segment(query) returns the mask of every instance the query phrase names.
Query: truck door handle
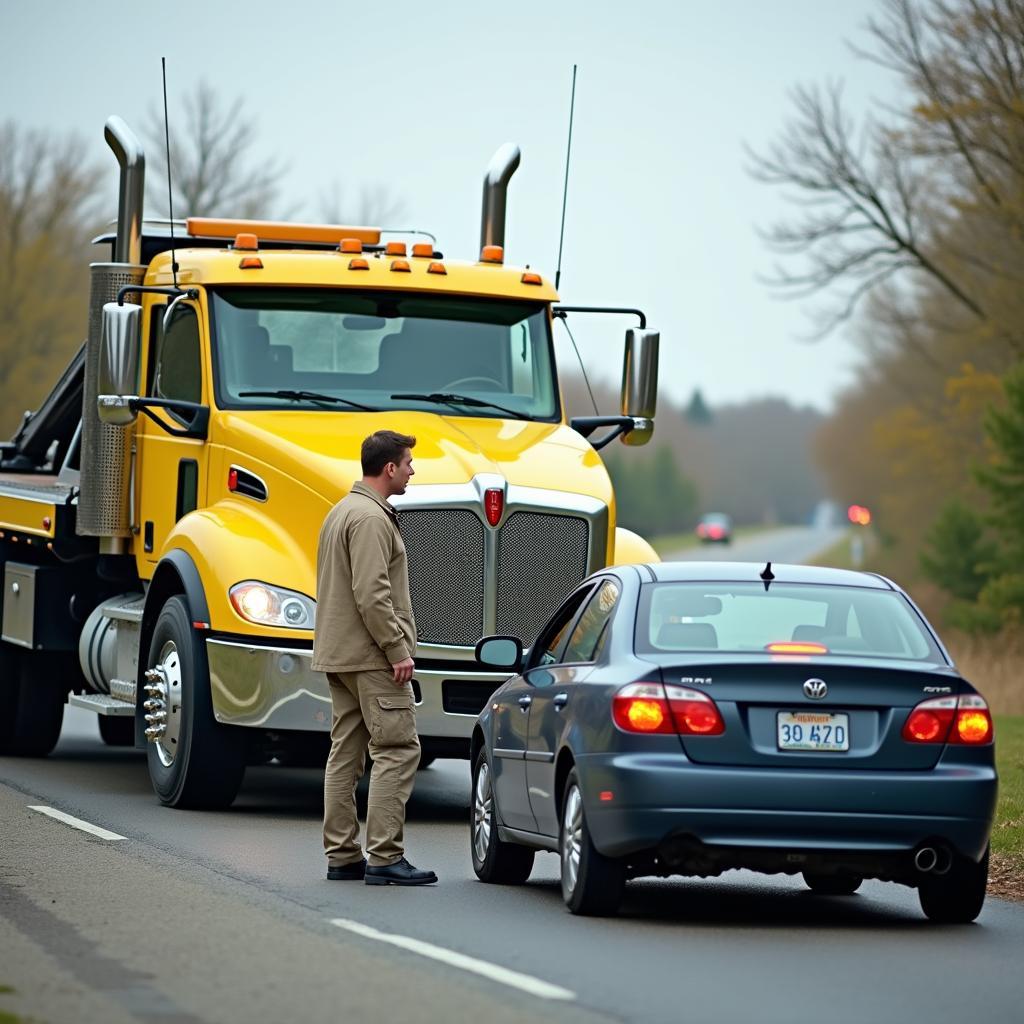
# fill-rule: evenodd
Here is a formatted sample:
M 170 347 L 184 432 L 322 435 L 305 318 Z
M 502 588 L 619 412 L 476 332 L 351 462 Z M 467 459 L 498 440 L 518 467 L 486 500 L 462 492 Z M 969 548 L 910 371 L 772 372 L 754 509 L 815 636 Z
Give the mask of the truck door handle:
M 519 697 L 517 702 L 523 712 L 527 711 L 532 703 L 532 696 L 528 695 L 524 695 Z
M 562 710 L 568 702 L 568 694 L 563 692 L 554 696 L 552 701 L 553 705 L 556 710 Z

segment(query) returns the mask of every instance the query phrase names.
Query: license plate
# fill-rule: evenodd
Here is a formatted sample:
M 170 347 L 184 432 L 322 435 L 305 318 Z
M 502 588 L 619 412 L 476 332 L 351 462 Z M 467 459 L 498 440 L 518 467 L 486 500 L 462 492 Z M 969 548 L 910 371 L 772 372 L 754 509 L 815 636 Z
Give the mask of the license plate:
M 849 751 L 849 730 L 847 713 L 797 712 L 779 712 L 777 716 L 777 741 L 779 750 L 814 751 Z

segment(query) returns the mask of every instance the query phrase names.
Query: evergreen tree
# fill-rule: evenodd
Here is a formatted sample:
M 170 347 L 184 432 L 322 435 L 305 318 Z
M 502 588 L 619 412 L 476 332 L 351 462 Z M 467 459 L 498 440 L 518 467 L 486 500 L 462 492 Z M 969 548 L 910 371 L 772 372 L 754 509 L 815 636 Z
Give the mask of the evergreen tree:
M 706 425 L 711 423 L 713 419 L 712 413 L 705 401 L 700 389 L 696 388 L 693 392 L 687 407 L 685 414 L 686 419 L 691 423 L 695 425 Z
M 972 602 L 976 599 L 990 577 L 996 557 L 996 545 L 985 536 L 985 526 L 981 515 L 954 497 L 943 507 L 925 538 L 925 546 L 920 557 L 921 567 L 926 576 L 956 599 Z

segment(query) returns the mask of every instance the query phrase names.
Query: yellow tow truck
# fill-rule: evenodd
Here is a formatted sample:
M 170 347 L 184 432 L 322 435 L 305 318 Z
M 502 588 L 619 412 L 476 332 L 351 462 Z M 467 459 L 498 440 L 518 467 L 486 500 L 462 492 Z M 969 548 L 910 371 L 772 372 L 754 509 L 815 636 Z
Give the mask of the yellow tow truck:
M 626 333 L 621 416 L 566 419 L 552 347 L 554 318 L 593 310 L 561 306 L 550 283 L 535 271 L 505 264 L 503 246 L 507 187 L 519 161 L 518 148 L 502 146 L 484 176 L 480 258 L 466 262 L 445 258 L 432 241 L 392 238 L 375 228 L 191 218 L 176 224 L 143 222 L 144 153 L 130 127 L 114 116 L 105 131 L 121 169 L 117 231 L 96 241 L 112 246 L 111 261 L 93 264 L 88 339 L 45 401 L 0 448 L 0 754 L 43 756 L 57 743 L 66 702 L 95 711 L 106 742 L 145 747 L 153 789 L 164 804 L 183 807 L 227 806 L 238 791 L 247 764 L 322 762 L 329 742 L 330 702 L 325 677 L 311 671 L 317 536 L 323 517 L 360 476 L 360 441 L 379 428 L 415 434 L 415 482 L 396 504 L 409 559 L 419 639 L 415 683 L 423 758 L 468 756 L 472 724 L 501 677 L 478 669 L 473 646 L 485 634 L 508 633 L 530 644 L 564 595 L 587 574 L 607 564 L 656 559 L 648 543 L 616 525 L 613 488 L 596 449 L 615 438 L 641 445 L 653 434 L 659 337 L 640 318 Z

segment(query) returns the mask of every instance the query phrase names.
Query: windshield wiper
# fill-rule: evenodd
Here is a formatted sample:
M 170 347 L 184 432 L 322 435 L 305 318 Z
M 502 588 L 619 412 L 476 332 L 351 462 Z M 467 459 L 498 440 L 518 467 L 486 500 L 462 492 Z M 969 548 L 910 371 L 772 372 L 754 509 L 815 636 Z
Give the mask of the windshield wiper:
M 440 392 L 432 393 L 407 393 L 391 394 L 391 400 L 414 400 L 428 402 L 435 404 L 444 404 L 454 407 L 461 405 L 477 408 L 492 408 L 503 412 L 513 418 L 523 420 L 531 419 L 522 413 L 496 403 L 454 393 Z
M 307 401 L 336 404 L 340 403 L 360 410 L 377 412 L 381 410 L 342 397 L 329 395 L 307 390 L 277 389 L 275 390 L 256 390 L 239 392 L 239 397 L 274 397 L 299 401 Z

